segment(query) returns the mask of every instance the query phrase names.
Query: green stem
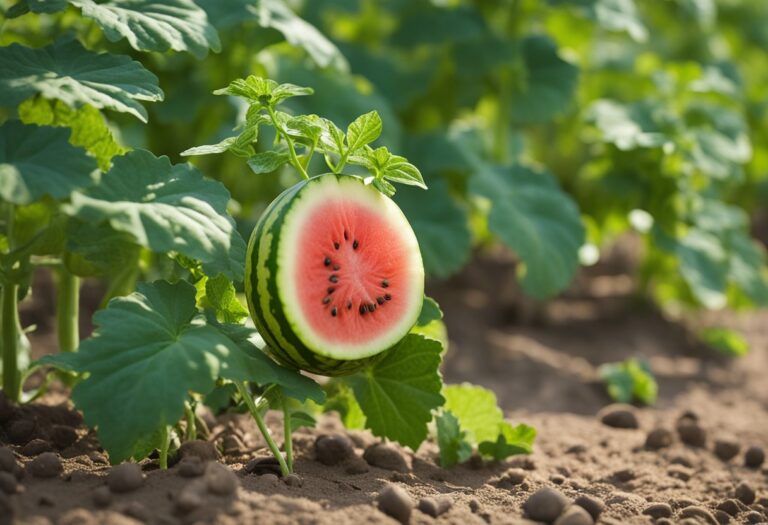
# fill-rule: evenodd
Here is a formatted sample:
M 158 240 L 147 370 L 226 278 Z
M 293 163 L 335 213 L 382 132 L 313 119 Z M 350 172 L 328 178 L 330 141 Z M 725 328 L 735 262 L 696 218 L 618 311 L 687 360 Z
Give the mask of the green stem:
M 283 476 L 292 473 L 280 451 L 270 434 L 268 429 L 255 404 L 252 397 L 247 388 L 245 382 L 235 382 L 237 389 L 244 401 L 271 451 L 279 463 Z
M 309 179 L 307 172 L 302 164 L 299 160 L 296 153 L 293 141 L 289 134 L 283 130 L 277 119 L 276 115 L 272 107 L 267 107 L 268 113 L 277 133 L 283 137 L 288 147 L 291 163 L 300 173 L 304 179 Z
M 286 454 L 286 460 L 289 471 L 293 471 L 293 461 L 292 438 L 292 434 L 291 419 L 287 401 L 284 395 L 282 397 L 282 407 L 284 422 L 284 446 Z
M 7 282 L 0 293 L 0 331 L 3 369 L 2 374 L 2 384 L 5 395 L 10 401 L 18 402 L 20 398 L 20 379 L 17 360 L 19 336 L 18 330 L 19 324 L 17 302 L 18 284 Z
M 57 270 L 58 278 L 57 311 L 57 332 L 60 352 L 72 352 L 76 351 L 79 345 L 79 311 L 80 279 L 68 271 L 63 265 Z
M 187 423 L 185 435 L 185 441 L 191 441 L 197 439 L 196 418 L 193 408 L 188 402 L 185 402 L 184 407 L 185 418 Z
M 159 465 L 162 470 L 168 470 L 168 455 L 170 444 L 170 436 L 169 427 L 164 424 L 161 433 L 161 447 L 159 451 Z

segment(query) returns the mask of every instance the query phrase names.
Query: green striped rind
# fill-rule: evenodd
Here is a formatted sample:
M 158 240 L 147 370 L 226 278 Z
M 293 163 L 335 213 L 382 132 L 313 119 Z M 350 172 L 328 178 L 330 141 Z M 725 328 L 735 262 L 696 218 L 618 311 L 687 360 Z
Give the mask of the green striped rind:
M 277 253 L 284 220 L 294 202 L 294 198 L 316 179 L 309 179 L 301 182 L 285 191 L 277 197 L 264 213 L 257 224 L 249 240 L 246 263 L 245 290 L 250 312 L 255 324 L 267 345 L 267 350 L 276 361 L 287 366 L 326 376 L 337 376 L 353 374 L 379 359 L 384 352 L 366 358 L 351 360 L 341 360 L 319 355 L 311 350 L 297 337 L 284 313 L 278 290 L 277 269 Z

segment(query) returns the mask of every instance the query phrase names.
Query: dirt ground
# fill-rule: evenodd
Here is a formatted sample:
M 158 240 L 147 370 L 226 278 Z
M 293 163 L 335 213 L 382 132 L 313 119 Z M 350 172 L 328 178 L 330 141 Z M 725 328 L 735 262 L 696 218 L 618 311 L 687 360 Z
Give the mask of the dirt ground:
M 768 448 L 768 312 L 711 315 L 702 322 L 740 328 L 752 344 L 751 354 L 739 360 L 726 359 L 695 341 L 685 324 L 668 319 L 636 296 L 624 264 L 608 265 L 582 272 L 573 287 L 561 298 L 545 306 L 523 299 L 514 282 L 514 270 L 504 256 L 483 257 L 451 281 L 430 285 L 430 293 L 443 305 L 451 343 L 443 371 L 448 382 L 470 381 L 493 389 L 511 421 L 535 425 L 540 433 L 532 456 L 518 456 L 500 464 L 471 460 L 468 464 L 445 470 L 436 465 L 436 447 L 428 442 L 416 453 L 399 450 L 394 459 L 404 473 L 388 469 L 384 460 L 363 461 L 363 452 L 377 441 L 366 433 L 344 431 L 334 416 L 323 418 L 318 429 L 298 431 L 296 439 L 298 479 L 280 480 L 275 476 L 254 474 L 252 459 L 268 455 L 254 425 L 245 416 L 225 415 L 212 422 L 213 439 L 235 476 L 208 466 L 198 478 L 203 466 L 188 458 L 166 471 L 144 464 L 144 479 L 120 493 L 103 488 L 110 469 L 93 433 L 84 428 L 62 394 L 48 395 L 42 404 L 16 409 L 0 405 L 0 440 L 11 450 L 17 464 L 18 485 L 0 474 L 0 523 L 39 524 L 151 523 L 156 524 L 316 523 L 321 524 L 397 523 L 377 508 L 377 496 L 388 483 L 403 488 L 415 505 L 424 497 L 445 496 L 451 506 L 437 518 L 414 508 L 410 523 L 495 524 L 534 523 L 529 498 L 544 485 L 585 507 L 604 506 L 598 523 L 768 523 L 768 464 L 752 468 L 745 467 L 745 451 L 750 447 Z M 610 401 L 596 375 L 599 364 L 641 355 L 649 360 L 660 384 L 657 407 L 630 410 L 622 417 L 637 420 L 639 428 L 615 428 L 600 421 Z M 314 449 L 317 435 L 346 434 L 354 446 L 354 457 L 330 466 L 319 463 Z M 62 461 L 62 473 L 50 466 L 29 464 L 47 449 Z M 592 524 L 589 514 L 565 511 L 558 525 Z M 41 347 L 51 344 L 44 313 L 37 312 L 40 331 L 32 343 Z M 645 445 L 650 431 L 663 428 L 653 434 L 659 450 Z M 34 473 L 44 467 L 52 468 L 54 477 L 42 478 Z M 278 417 L 270 425 L 278 439 L 282 439 Z M 693 443 L 704 436 L 703 447 L 684 443 Z M 2 488 L 17 493 L 3 496 Z M 736 455 L 726 461 L 717 456 Z

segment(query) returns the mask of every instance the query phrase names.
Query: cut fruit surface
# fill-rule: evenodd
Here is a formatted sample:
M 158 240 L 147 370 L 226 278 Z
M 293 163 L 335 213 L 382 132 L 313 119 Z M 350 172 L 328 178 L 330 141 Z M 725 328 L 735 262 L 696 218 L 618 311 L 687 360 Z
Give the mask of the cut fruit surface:
M 356 177 L 332 175 L 319 176 L 300 183 L 279 196 L 260 220 L 251 239 L 247 264 L 246 291 L 253 318 L 274 356 L 283 363 L 326 375 L 336 375 L 353 372 L 366 364 L 365 359 L 376 355 L 397 343 L 413 326 L 421 309 L 424 285 L 424 271 L 416 237 L 404 215 L 394 202 Z

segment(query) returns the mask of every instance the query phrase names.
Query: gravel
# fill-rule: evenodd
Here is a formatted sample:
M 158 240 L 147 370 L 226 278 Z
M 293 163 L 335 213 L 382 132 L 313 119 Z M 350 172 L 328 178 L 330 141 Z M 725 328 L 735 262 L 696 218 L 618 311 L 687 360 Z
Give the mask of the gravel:
M 542 487 L 527 499 L 523 504 L 523 509 L 526 515 L 533 520 L 551 523 L 560 515 L 568 504 L 569 500 L 559 491 L 550 487 Z
M 598 417 L 602 423 L 610 427 L 626 429 L 635 429 L 639 428 L 639 424 L 634 407 L 623 404 L 614 404 L 603 408 L 598 414 Z
M 379 443 L 372 445 L 366 449 L 363 457 L 370 465 L 384 469 L 400 472 L 406 472 L 411 471 L 404 456 L 399 449 L 392 445 Z
M 333 435 L 323 435 L 318 437 L 315 442 L 315 454 L 318 461 L 324 465 L 331 466 L 338 464 L 353 456 L 354 452 L 353 444 L 350 439 L 342 435 L 335 434 Z
M 400 487 L 396 485 L 389 484 L 382 489 L 377 498 L 379 510 L 403 524 L 408 523 L 413 509 L 413 503 L 410 497 L 406 491 Z

